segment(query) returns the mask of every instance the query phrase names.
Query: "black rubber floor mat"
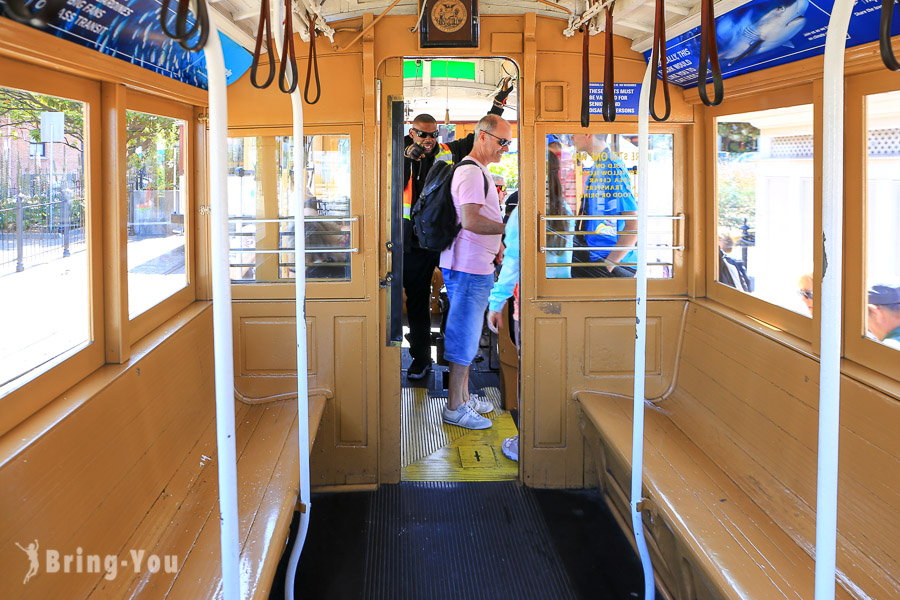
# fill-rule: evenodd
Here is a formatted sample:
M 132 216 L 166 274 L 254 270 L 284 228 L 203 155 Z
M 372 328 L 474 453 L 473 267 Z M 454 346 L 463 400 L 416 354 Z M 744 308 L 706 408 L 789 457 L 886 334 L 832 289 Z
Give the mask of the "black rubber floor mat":
M 370 506 L 370 527 L 367 545 L 363 597 L 370 599 L 401 600 L 533 599 L 576 600 L 576 595 L 548 531 L 532 491 L 513 482 L 495 482 L 472 484 L 433 482 L 407 482 L 397 485 L 381 485 Z

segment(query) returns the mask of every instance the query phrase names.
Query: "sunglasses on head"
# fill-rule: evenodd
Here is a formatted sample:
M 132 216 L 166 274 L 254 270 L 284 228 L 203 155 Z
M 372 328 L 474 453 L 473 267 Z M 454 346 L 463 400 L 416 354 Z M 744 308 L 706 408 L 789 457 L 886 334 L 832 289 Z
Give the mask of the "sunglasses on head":
M 427 132 L 422 131 L 411 127 L 410 131 L 416 134 L 417 136 L 425 138 L 430 138 L 437 139 L 439 135 L 439 131 Z
M 486 131 L 482 132 L 496 139 L 500 147 L 508 147 L 511 143 L 512 140 L 501 138 L 493 134 Z

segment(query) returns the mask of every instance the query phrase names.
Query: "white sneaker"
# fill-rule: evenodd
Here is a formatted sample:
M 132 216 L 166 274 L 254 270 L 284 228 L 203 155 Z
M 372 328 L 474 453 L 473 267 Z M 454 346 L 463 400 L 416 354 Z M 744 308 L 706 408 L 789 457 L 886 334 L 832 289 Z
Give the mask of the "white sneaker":
M 501 445 L 501 450 L 504 455 L 511 460 L 518 461 L 518 435 L 513 437 L 504 439 Z
M 492 421 L 478 414 L 476 411 L 466 404 L 462 404 L 457 410 L 451 410 L 445 405 L 443 409 L 443 422 L 468 429 L 477 430 L 486 429 L 492 427 Z
M 466 404 L 475 411 L 481 414 L 486 414 L 494 411 L 495 409 L 494 405 L 488 398 L 475 394 L 471 394 L 469 399 Z

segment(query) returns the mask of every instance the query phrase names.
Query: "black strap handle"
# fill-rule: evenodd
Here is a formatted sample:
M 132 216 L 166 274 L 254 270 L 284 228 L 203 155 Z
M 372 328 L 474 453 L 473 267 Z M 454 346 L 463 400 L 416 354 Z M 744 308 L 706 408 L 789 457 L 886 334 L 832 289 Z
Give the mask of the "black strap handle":
M 602 115 L 605 121 L 610 122 L 615 121 L 616 115 L 614 81 L 614 61 L 613 38 L 613 15 L 614 1 L 606 8 L 605 51 L 605 59 L 604 82 L 602 98 Z
M 20 23 L 35 27 L 42 28 L 46 26 L 49 19 L 56 15 L 63 6 L 65 0 L 46 0 L 45 4 L 33 12 L 27 7 L 24 0 L 5 0 L 4 11 L 8 17 Z
M 724 100 L 724 89 L 718 57 L 713 0 L 701 0 L 701 46 L 698 82 L 698 91 L 702 102 L 709 107 L 718 106 Z M 708 62 L 712 72 L 714 91 L 714 100 L 710 101 L 707 92 L 707 78 Z
M 319 76 L 316 49 L 316 37 L 317 37 L 315 25 L 316 17 L 314 14 L 308 14 L 309 22 L 309 33 L 310 39 L 306 79 L 304 93 L 304 100 L 311 105 L 317 103 L 321 94 L 321 88 Z M 310 84 L 310 77 L 313 69 L 315 70 L 316 97 L 311 101 L 309 100 Z
M 891 41 L 891 30 L 892 24 L 893 8 L 898 0 L 882 0 L 882 5 L 880 25 L 880 34 L 879 39 L 880 51 L 883 62 L 888 69 L 894 71 L 900 71 L 900 66 L 894 54 Z
M 209 18 L 205 0 L 197 0 L 197 11 L 195 23 L 191 28 L 187 26 L 189 16 L 190 0 L 178 0 L 176 12 L 174 32 L 170 30 L 167 21 L 172 0 L 163 0 L 160 12 L 160 25 L 165 35 L 174 40 L 184 49 L 192 52 L 201 50 L 207 42 L 209 33 Z M 199 36 L 195 44 L 189 44 L 187 40 L 199 31 Z
M 268 0 L 261 0 L 261 5 L 258 30 L 251 68 L 250 80 L 252 85 L 259 89 L 264 89 L 268 87 L 274 79 L 276 69 L 274 52 L 272 42 L 272 38 L 270 18 L 270 9 Z M 267 79 L 261 84 L 258 82 L 257 73 L 261 56 L 261 51 L 264 33 L 265 35 L 269 69 Z
M 279 74 L 279 87 L 281 91 L 287 94 L 291 93 L 297 88 L 298 80 L 298 72 L 294 54 L 292 22 L 291 0 L 284 0 L 284 13 L 285 17 L 284 28 L 284 34 L 282 46 L 282 53 Z M 286 72 L 289 64 L 291 72 L 290 76 L 291 84 L 287 87 L 286 76 Z
M 589 97 L 589 48 L 590 34 L 588 24 L 586 23 L 581 27 L 584 35 L 583 42 L 582 73 L 582 91 L 581 116 L 581 126 L 587 128 L 590 124 Z
M 658 79 L 657 74 L 653 73 L 650 85 L 650 99 L 649 110 L 652 117 L 657 121 L 665 121 L 670 117 L 671 107 L 667 67 L 665 23 L 665 0 L 656 0 L 656 11 L 653 38 L 653 48 L 651 62 L 654 70 L 661 70 L 662 74 L 663 92 L 665 104 L 665 112 L 662 118 L 658 116 L 655 109 Z

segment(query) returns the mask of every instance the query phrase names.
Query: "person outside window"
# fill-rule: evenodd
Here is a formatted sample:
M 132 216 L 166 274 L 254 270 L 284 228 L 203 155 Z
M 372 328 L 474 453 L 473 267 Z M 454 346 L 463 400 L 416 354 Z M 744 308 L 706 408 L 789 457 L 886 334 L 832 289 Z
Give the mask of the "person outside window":
M 486 165 L 499 162 L 511 142 L 512 129 L 508 122 L 495 115 L 487 115 L 476 124 L 474 146 L 466 161 L 475 164 L 458 166 L 451 181 L 451 191 L 459 222 L 462 228 L 451 246 L 441 253 L 440 264 L 450 303 L 446 329 L 444 356 L 449 363 L 449 385 L 447 405 L 443 409 L 443 422 L 471 429 L 485 429 L 492 426 L 492 421 L 480 415 L 493 411 L 493 405 L 489 400 L 469 395 L 469 368 L 477 352 L 489 296 L 494 282 L 494 263 L 500 252 L 502 235 L 505 231 L 497 188 L 487 183 L 492 179 Z
M 435 161 L 445 161 L 452 164 L 460 161 L 473 149 L 475 133 L 447 143 L 437 143 L 438 129 L 434 117 L 428 114 L 421 114 L 414 118 L 409 134 L 405 139 L 403 210 L 403 285 L 406 296 L 406 305 L 409 329 L 410 354 L 413 361 L 407 372 L 407 377 L 414 380 L 424 378 L 431 367 L 431 284 L 433 273 L 439 262 L 439 252 L 421 249 L 412 225 L 411 209 L 418 199 L 430 169 Z M 511 84 L 501 89 L 495 97 L 489 114 L 502 114 L 506 99 L 513 88 Z
M 900 350 L 900 286 L 875 285 L 868 290 L 867 320 L 867 330 L 879 341 L 889 347 Z
M 580 172 L 576 171 L 576 185 L 580 184 L 578 215 L 601 216 L 623 216 L 636 215 L 637 204 L 632 192 L 631 180 L 624 165 L 614 152 L 609 150 L 603 134 L 573 134 L 572 139 L 580 164 Z M 573 263 L 590 263 L 592 266 L 577 266 L 572 268 L 572 278 L 605 277 L 633 277 L 635 273 L 636 252 L 632 250 L 620 249 L 576 249 L 573 253 Z M 608 248 L 616 246 L 627 248 L 635 245 L 637 239 L 636 220 L 609 219 L 578 219 L 578 231 L 586 233 L 575 237 L 575 246 L 601 247 Z M 622 266 L 618 263 L 625 263 L 633 266 Z

